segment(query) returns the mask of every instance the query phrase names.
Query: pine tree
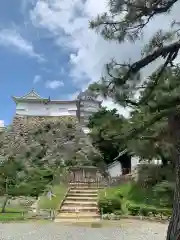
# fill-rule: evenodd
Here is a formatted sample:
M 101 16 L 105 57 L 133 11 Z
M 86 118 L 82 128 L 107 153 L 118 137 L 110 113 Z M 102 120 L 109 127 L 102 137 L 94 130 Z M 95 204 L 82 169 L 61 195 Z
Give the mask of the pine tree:
M 180 77 L 180 72 L 179 65 L 174 65 L 178 55 L 180 47 L 180 33 L 179 26 L 180 24 L 176 18 L 170 25 L 169 31 L 159 30 L 149 41 L 142 50 L 141 58 L 134 62 L 130 60 L 131 61 L 119 63 L 115 59 L 106 65 L 107 74 L 103 76 L 100 82 L 94 84 L 89 88 L 102 93 L 104 97 L 108 96 L 123 106 L 129 106 L 136 113 L 134 117 L 139 118 L 139 123 L 136 121 L 129 126 L 129 131 L 124 132 L 122 139 L 130 140 L 135 136 L 143 134 L 143 131 L 151 128 L 153 124 L 157 124 L 163 119 L 166 123 L 169 130 L 170 142 L 173 146 L 174 150 L 173 156 L 176 167 L 176 184 L 174 196 L 173 211 L 168 230 L 167 236 L 167 240 L 176 239 L 180 239 L 180 146 L 180 111 L 179 107 L 180 95 L 179 81 Z M 179 0 L 142 0 L 109 0 L 109 11 L 99 16 L 94 20 L 90 22 L 90 27 L 96 30 L 107 40 L 115 40 L 120 44 L 126 41 L 136 42 L 143 36 L 144 28 L 156 17 L 171 13 L 172 8 L 178 8 Z M 157 60 L 161 60 L 161 65 L 157 67 L 151 75 L 145 79 L 141 78 L 143 69 Z

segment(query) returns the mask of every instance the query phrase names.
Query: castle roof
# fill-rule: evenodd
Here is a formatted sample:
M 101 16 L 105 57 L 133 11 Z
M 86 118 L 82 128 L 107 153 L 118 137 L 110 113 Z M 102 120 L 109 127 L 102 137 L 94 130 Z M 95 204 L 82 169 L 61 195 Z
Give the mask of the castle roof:
M 97 99 L 96 95 L 89 90 L 88 89 L 83 92 L 80 92 L 78 96 L 77 97 L 78 100 L 90 101 L 97 102 L 101 103 L 101 101 L 97 100 Z
M 49 98 L 42 98 L 38 93 L 34 91 L 34 90 L 33 88 L 30 92 L 25 95 L 21 97 L 12 96 L 14 97 L 12 97 L 15 103 L 24 102 L 24 101 L 33 102 L 42 102 L 40 101 L 45 102 L 60 103 L 73 103 L 77 101 L 75 100 L 66 101 L 62 100 L 51 100 L 49 96 Z
M 34 91 L 34 90 L 33 88 L 30 92 L 25 95 L 21 97 L 12 96 L 14 97 L 12 97 L 13 99 L 16 103 L 19 102 L 26 100 L 43 100 L 43 99 L 38 93 Z

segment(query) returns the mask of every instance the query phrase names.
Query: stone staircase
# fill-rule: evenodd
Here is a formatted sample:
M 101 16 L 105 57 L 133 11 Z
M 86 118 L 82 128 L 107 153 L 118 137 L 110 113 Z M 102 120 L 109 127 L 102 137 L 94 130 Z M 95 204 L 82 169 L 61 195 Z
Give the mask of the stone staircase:
M 84 183 L 80 184 L 71 184 L 70 189 L 62 205 L 58 215 L 56 217 L 55 222 L 92 222 L 99 221 L 100 219 L 100 215 L 98 209 L 97 201 L 98 195 L 98 188 L 95 186 L 88 186 L 88 184 L 82 184 Z

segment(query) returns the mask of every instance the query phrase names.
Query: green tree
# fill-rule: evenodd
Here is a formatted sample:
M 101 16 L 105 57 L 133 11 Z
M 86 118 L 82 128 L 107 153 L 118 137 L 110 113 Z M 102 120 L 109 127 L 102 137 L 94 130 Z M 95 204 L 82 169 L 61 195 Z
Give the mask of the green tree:
M 53 180 L 53 173 L 51 170 L 44 168 L 40 168 L 34 166 L 32 167 L 27 168 L 22 161 L 18 161 L 17 159 L 5 159 L 0 165 L 0 194 L 1 196 L 5 196 L 5 199 L 2 207 L 1 212 L 5 212 L 6 207 L 8 200 L 12 198 L 10 197 L 27 196 L 38 197 L 39 195 L 43 193 L 46 188 Z
M 171 141 L 174 147 L 174 160 L 176 167 L 176 184 L 174 196 L 173 211 L 168 230 L 167 236 L 167 240 L 179 238 L 180 234 L 179 223 L 180 225 L 180 201 L 179 197 L 180 193 L 180 152 L 179 148 L 180 142 L 180 133 L 179 88 L 171 87 L 171 80 L 174 85 L 176 78 L 179 82 L 179 66 L 174 66 L 174 61 L 178 55 L 180 46 L 179 23 L 176 18 L 171 24 L 168 32 L 161 29 L 152 37 L 142 50 L 141 58 L 134 62 L 131 61 L 120 63 L 114 60 L 107 64 L 107 74 L 102 79 L 101 84 L 95 84 L 93 89 L 100 90 L 106 96 L 110 97 L 124 106 L 128 106 L 137 111 L 142 120 L 137 124 L 132 124 L 128 133 L 126 132 L 123 137 L 129 139 L 140 133 L 162 119 L 167 118 L 168 125 L 171 135 Z M 151 20 L 158 16 L 170 14 L 173 7 L 178 7 L 179 0 L 167 0 L 143 1 L 137 0 L 131 1 L 109 0 L 109 11 L 97 17 L 95 20 L 91 21 L 90 26 L 100 32 L 103 37 L 108 40 L 114 40 L 120 43 L 128 40 L 135 42 L 141 38 L 145 28 Z M 141 80 L 141 70 L 150 64 L 160 59 L 161 65 L 153 70 L 155 71 L 146 79 Z M 154 91 L 161 83 L 163 80 L 169 84 L 169 93 L 162 87 L 161 92 L 155 100 L 151 102 L 151 97 Z M 149 113 L 146 119 L 143 115 L 144 112 Z M 168 77 L 165 79 L 160 77 L 164 74 Z M 138 91 L 142 92 L 138 98 L 137 95 Z
M 10 197 L 10 196 L 14 196 L 16 195 L 16 191 L 15 190 L 20 182 L 22 180 L 20 176 L 23 170 L 23 166 L 21 162 L 15 161 L 17 160 L 10 158 L 12 159 L 5 159 L 1 162 L 0 167 L 0 194 L 1 196 L 5 196 L 5 199 L 2 208 L 2 212 L 5 212 L 6 205 Z
M 117 131 L 120 134 L 123 123 L 127 120 L 122 116 L 119 116 L 116 109 L 110 110 L 105 109 L 107 108 L 102 108 L 102 109 L 90 117 L 89 121 L 88 126 L 91 130 L 90 135 L 93 145 L 100 151 L 106 164 L 107 164 L 111 163 L 114 159 L 118 155 L 121 148 L 120 142 L 115 139 L 113 142 L 113 137 L 117 135 Z

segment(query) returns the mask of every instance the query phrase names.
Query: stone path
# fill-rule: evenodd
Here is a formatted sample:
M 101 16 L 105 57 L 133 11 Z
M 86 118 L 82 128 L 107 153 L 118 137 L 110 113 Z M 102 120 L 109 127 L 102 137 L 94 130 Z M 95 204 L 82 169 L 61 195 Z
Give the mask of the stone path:
M 115 227 L 92 228 L 77 226 L 67 226 L 57 223 L 18 223 L 0 224 L 0 240 L 61 240 L 92 240 L 90 239 L 99 240 L 134 240 L 165 240 L 167 225 L 163 224 L 154 223 L 148 222 L 134 221 L 127 220 L 129 221 L 122 220 L 121 227 L 113 226 Z

